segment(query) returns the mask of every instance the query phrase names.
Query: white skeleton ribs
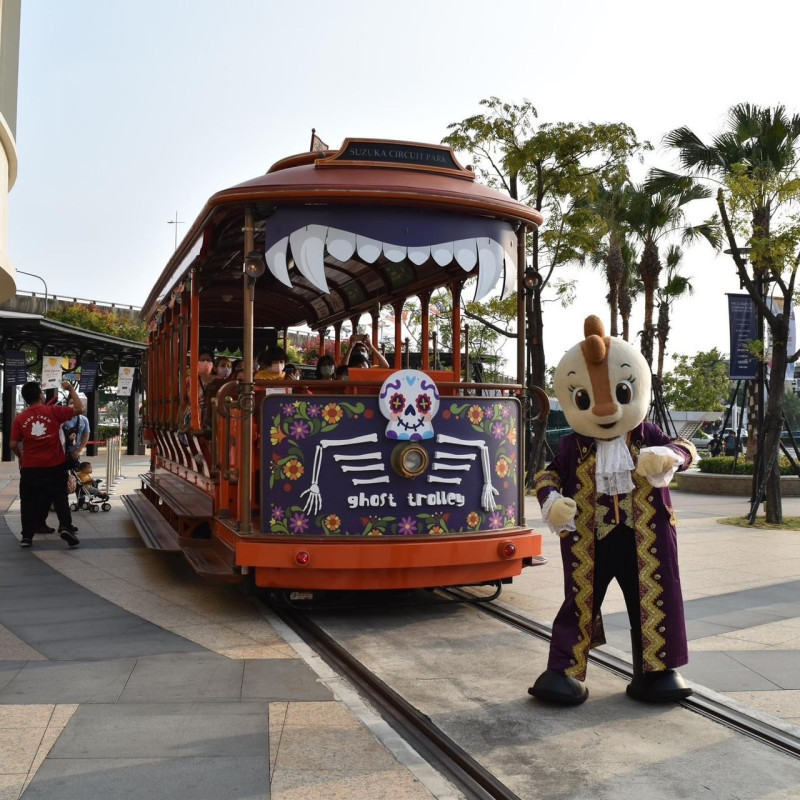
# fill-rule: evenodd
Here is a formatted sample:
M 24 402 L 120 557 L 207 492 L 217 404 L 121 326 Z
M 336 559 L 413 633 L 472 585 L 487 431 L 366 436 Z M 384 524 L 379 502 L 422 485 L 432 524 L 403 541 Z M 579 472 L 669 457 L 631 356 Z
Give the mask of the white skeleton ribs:
M 459 473 L 469 472 L 479 455 L 482 469 L 483 485 L 480 504 L 485 511 L 493 511 L 497 508 L 495 498 L 500 492 L 492 485 L 488 446 L 482 439 L 463 439 L 442 434 L 436 434 L 436 442 L 441 445 L 449 445 L 477 449 L 478 453 L 469 453 L 435 450 L 431 472 L 427 476 L 427 483 L 458 485 L 462 483 L 463 477 Z M 344 473 L 349 473 L 352 484 L 358 486 L 390 483 L 390 477 L 383 462 L 380 450 L 360 454 L 334 453 L 334 460 Z M 307 497 L 303 510 L 306 514 L 315 515 L 323 509 L 319 482 L 324 452 L 332 448 L 345 448 L 355 445 L 378 442 L 378 434 L 372 434 L 340 439 L 322 439 L 316 446 L 311 477 L 311 486 L 302 492 L 300 498 Z
M 482 507 L 486 511 L 493 511 L 497 508 L 494 497 L 500 492 L 492 486 L 488 447 L 482 439 L 463 439 L 442 434 L 436 434 L 436 440 L 438 444 L 478 448 L 480 452 L 481 463 L 484 483 L 481 498 Z M 434 459 L 463 460 L 475 460 L 476 454 L 461 454 L 442 451 L 437 451 Z M 448 464 L 443 461 L 434 461 L 433 470 L 459 470 L 468 471 L 471 465 Z M 429 483 L 461 483 L 461 478 L 447 478 L 429 474 L 427 479 Z
M 374 433 L 345 439 L 322 439 L 316 447 L 312 473 L 312 482 L 310 488 L 302 492 L 300 497 L 308 496 L 303 510 L 308 515 L 318 514 L 322 506 L 322 499 L 318 484 L 324 450 L 333 447 L 343 447 L 366 443 L 375 443 L 378 439 L 378 434 Z M 381 452 L 377 452 L 355 455 L 336 454 L 333 459 L 338 462 L 356 462 L 360 461 L 369 463 L 351 465 L 342 463 L 342 472 L 354 472 L 373 473 L 386 471 L 381 459 Z M 366 478 L 352 478 L 353 485 L 388 483 L 390 479 L 388 475 Z

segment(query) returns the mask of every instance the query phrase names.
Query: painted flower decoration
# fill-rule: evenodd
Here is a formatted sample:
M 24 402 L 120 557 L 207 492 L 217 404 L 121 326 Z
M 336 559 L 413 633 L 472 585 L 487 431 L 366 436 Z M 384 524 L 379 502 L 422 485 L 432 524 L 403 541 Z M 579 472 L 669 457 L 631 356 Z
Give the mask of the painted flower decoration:
M 498 421 L 492 425 L 492 434 L 495 439 L 502 440 L 506 436 L 505 427 L 502 422 Z
M 403 517 L 398 526 L 398 532 L 402 535 L 411 535 L 416 533 L 417 525 L 416 520 L 411 517 Z
M 284 519 L 285 513 L 283 507 L 273 505 L 271 515 L 272 519 L 279 521 Z
M 332 425 L 338 423 L 344 415 L 342 408 L 336 403 L 328 403 L 322 410 L 322 417 L 325 422 Z
M 430 413 L 432 406 L 431 398 L 426 392 L 418 395 L 416 402 L 417 410 L 423 415 Z
M 283 473 L 286 478 L 294 481 L 299 479 L 304 473 L 304 466 L 296 459 L 291 459 L 283 466 Z
M 292 515 L 289 521 L 289 526 L 294 533 L 300 534 L 305 532 L 309 526 L 309 520 L 303 513 L 298 511 Z
M 310 426 L 305 420 L 297 420 L 290 425 L 290 435 L 297 439 L 304 439 L 310 432 Z
M 388 405 L 391 412 L 395 414 L 400 414 L 405 408 L 406 403 L 405 396 L 401 393 L 394 393 L 390 399 Z
M 272 445 L 277 445 L 281 443 L 285 437 L 285 434 L 279 428 L 275 427 L 270 427 L 270 441 Z
M 467 519 L 467 526 L 473 529 L 477 529 L 480 524 L 481 520 L 480 516 L 477 512 L 473 511 L 468 514 Z
M 503 517 L 501 511 L 494 511 L 490 516 L 488 522 L 490 530 L 497 530 L 503 527 Z
M 341 519 L 335 514 L 330 514 L 324 519 L 323 524 L 326 529 L 332 532 L 338 531 L 341 526 Z
M 470 422 L 474 425 L 480 424 L 483 419 L 483 409 L 477 405 L 472 405 L 468 411 L 467 416 Z
M 513 428 L 508 432 L 507 437 L 508 441 L 513 445 L 515 445 L 517 440 L 517 435 L 516 430 L 517 429 Z
M 499 477 L 504 478 L 509 474 L 509 468 L 510 466 L 508 460 L 504 458 L 498 460 L 495 466 L 495 472 Z

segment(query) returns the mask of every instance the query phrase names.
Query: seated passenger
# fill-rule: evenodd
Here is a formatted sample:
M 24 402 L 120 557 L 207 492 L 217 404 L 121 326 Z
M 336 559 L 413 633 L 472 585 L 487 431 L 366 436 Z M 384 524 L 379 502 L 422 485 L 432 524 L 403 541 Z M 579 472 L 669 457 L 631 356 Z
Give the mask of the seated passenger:
M 335 379 L 345 381 L 349 380 L 349 368 L 347 364 L 342 364 L 337 367 L 335 373 Z
M 336 365 L 332 356 L 325 354 L 320 356 L 316 365 L 316 380 L 333 380 L 336 372 Z
M 389 368 L 389 364 L 383 355 L 372 343 L 370 339 L 363 335 L 358 334 L 351 337 L 351 347 L 348 359 L 348 365 L 352 367 L 367 368 L 375 366 L 385 368 Z M 374 365 L 371 362 L 374 357 Z
M 287 360 L 287 356 L 285 350 L 277 345 L 273 345 L 259 355 L 257 359 L 258 369 L 254 376 L 256 380 L 280 380 L 285 378 L 284 367 Z
M 298 369 L 296 365 L 292 363 L 285 364 L 284 373 L 284 377 L 288 380 L 300 380 L 300 375 Z

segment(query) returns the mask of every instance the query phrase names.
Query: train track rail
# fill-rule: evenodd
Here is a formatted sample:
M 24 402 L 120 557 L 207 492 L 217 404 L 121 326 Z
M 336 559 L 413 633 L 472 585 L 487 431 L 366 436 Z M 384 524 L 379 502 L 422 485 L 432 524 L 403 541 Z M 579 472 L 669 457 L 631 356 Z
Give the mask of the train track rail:
M 290 627 L 330 665 L 352 682 L 367 699 L 378 709 L 385 720 L 406 739 L 412 747 L 471 800 L 521 800 L 518 796 L 498 780 L 427 718 L 363 665 L 311 620 L 304 611 L 280 606 L 272 606 L 273 612 Z
M 273 611 L 332 667 L 354 684 L 359 691 L 378 711 L 381 715 L 415 750 L 471 800 L 519 800 L 518 796 L 457 744 L 411 704 L 368 669 L 310 618 L 307 609 L 270 604 Z M 681 702 L 682 706 L 754 740 L 761 742 L 800 760 L 800 741 L 788 724 L 784 730 L 777 720 L 772 721 L 733 704 L 717 693 L 696 688 L 693 696 Z M 438 589 L 437 593 L 444 601 L 473 604 L 477 610 L 522 632 L 549 641 L 551 634 L 550 626 L 535 621 L 502 606 L 487 602 L 487 598 L 462 589 Z M 592 662 L 627 680 L 632 678 L 631 663 L 608 652 L 593 651 L 589 658 Z
M 695 689 L 695 694 L 679 703 L 684 707 L 749 737 L 767 744 L 800 759 L 800 740 L 789 730 L 747 710 L 735 707 L 730 702 L 716 696 L 717 693 Z M 464 589 L 439 589 L 440 593 L 452 599 L 473 603 L 484 614 L 549 642 L 551 635 L 551 628 L 501 606 L 488 603 Z M 632 667 L 627 661 L 606 652 L 595 650 L 590 653 L 589 660 L 628 680 L 632 679 Z

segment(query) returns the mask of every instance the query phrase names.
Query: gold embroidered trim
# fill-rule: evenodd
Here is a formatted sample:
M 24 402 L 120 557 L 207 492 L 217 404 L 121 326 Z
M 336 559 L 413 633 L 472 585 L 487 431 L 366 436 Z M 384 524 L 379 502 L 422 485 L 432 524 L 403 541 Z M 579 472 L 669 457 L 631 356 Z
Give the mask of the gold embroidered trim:
M 594 614 L 593 603 L 594 557 L 595 548 L 593 511 L 595 504 L 595 469 L 596 459 L 593 455 L 578 464 L 576 472 L 577 488 L 574 498 L 578 508 L 578 515 L 575 520 L 577 540 L 570 549 L 578 567 L 573 570 L 574 584 L 576 588 L 575 605 L 579 614 L 578 625 L 580 635 L 573 648 L 573 663 L 564 673 L 579 680 L 584 680 L 586 675 L 588 651 L 591 645 L 592 623 Z
M 643 655 L 643 663 L 652 671 L 665 670 L 666 666 L 659 655 L 664 649 L 665 639 L 659 632 L 658 628 L 665 616 L 657 604 L 663 591 L 661 587 L 654 577 L 661 563 L 655 554 L 656 533 L 651 523 L 655 515 L 655 509 L 650 500 L 652 489 L 645 477 L 634 474 L 634 480 L 636 484 L 634 512 L 635 516 L 635 527 L 639 568 L 640 596 Z
M 534 491 L 537 493 L 546 488 L 554 488 L 560 490 L 561 486 L 561 482 L 557 473 L 553 470 L 541 470 L 534 475 Z

